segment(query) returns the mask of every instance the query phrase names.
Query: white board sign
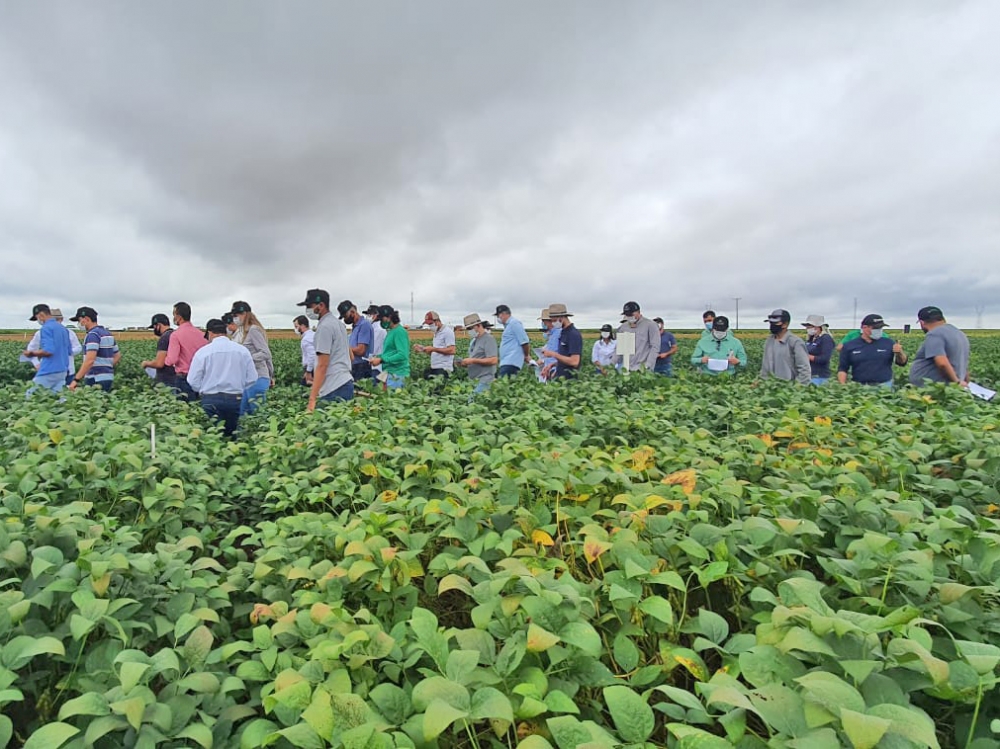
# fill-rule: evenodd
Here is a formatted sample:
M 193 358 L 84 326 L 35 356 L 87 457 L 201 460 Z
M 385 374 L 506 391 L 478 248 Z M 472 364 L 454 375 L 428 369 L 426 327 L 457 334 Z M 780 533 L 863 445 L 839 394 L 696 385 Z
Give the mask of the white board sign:
M 616 353 L 622 356 L 623 368 L 625 372 L 629 372 L 629 358 L 635 354 L 635 334 L 631 332 L 619 332 L 617 338 Z

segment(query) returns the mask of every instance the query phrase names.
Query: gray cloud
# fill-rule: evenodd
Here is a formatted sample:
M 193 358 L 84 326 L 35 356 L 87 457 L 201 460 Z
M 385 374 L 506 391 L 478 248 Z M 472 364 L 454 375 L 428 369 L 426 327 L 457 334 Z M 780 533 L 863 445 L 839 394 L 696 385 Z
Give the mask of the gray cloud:
M 208 318 L 237 298 L 249 299 L 271 324 L 287 324 L 304 287 L 318 285 L 356 301 L 385 300 L 409 311 L 409 292 L 416 294 L 416 316 L 433 307 L 450 319 L 506 301 L 528 319 L 550 301 L 565 301 L 586 325 L 610 320 L 628 298 L 679 326 L 696 324 L 705 303 L 730 312 L 740 295 L 741 322 L 754 323 L 776 305 L 850 325 L 854 305 L 909 322 L 920 305 L 933 302 L 969 325 L 977 304 L 987 304 L 986 322 L 1000 326 L 1000 310 L 987 307 L 1000 289 L 995 259 L 1000 241 L 1000 108 L 993 93 L 1000 52 L 993 36 L 1000 8 L 992 2 L 822 5 L 778 2 L 748 7 L 633 2 L 625 3 L 470 4 L 466 3 L 90 3 L 85 6 L 6 3 L 0 34 L 0 171 L 1 326 L 21 325 L 23 310 L 42 297 L 66 307 L 91 303 L 114 324 L 129 324 L 184 297 Z

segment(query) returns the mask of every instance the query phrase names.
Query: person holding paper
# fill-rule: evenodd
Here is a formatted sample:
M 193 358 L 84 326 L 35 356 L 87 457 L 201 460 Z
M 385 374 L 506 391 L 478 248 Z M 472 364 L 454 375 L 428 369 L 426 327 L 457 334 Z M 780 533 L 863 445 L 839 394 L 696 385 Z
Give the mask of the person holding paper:
M 557 359 L 543 357 L 542 351 L 546 349 L 554 351 L 558 350 L 561 333 L 561 325 L 557 327 L 550 315 L 549 307 L 541 310 L 540 319 L 544 329 L 545 343 L 541 348 L 533 349 L 533 353 L 539 360 L 540 368 L 538 374 L 539 381 L 545 382 L 552 378 L 557 364 Z
M 946 321 L 942 311 L 937 306 L 928 306 L 918 310 L 918 324 L 926 336 L 912 363 L 909 378 L 912 385 L 920 387 L 930 382 L 954 383 L 966 386 L 969 381 L 969 364 L 970 346 L 967 336 L 959 329 Z
M 571 320 L 572 314 L 568 312 L 565 304 L 551 304 L 548 309 L 554 326 L 560 330 L 558 350 L 543 349 L 542 354 L 547 358 L 553 358 L 557 361 L 554 378 L 575 378 L 581 366 L 583 346 L 582 335 Z
M 157 339 L 156 357 L 152 360 L 142 361 L 141 366 L 149 373 L 152 369 L 154 383 L 173 388 L 175 383 L 175 371 L 174 367 L 166 364 L 170 341 L 173 331 L 170 326 L 170 321 L 165 314 L 159 313 L 152 316 L 149 328 Z
M 29 396 L 40 387 L 47 389 L 54 393 L 60 392 L 66 385 L 67 364 L 70 353 L 70 335 L 67 329 L 58 323 L 51 313 L 49 306 L 45 304 L 38 304 L 33 307 L 31 321 L 37 321 L 41 326 L 38 347 L 24 350 L 23 357 L 40 360 L 36 375 L 33 379 L 34 385 L 28 392 Z
M 495 379 L 499 359 L 497 341 L 487 330 L 487 323 L 481 320 L 477 312 L 464 316 L 463 325 L 470 339 L 468 356 L 456 361 L 457 365 L 466 367 L 470 380 L 476 381 L 472 397 L 486 390 Z
M 743 368 L 747 366 L 748 360 L 744 346 L 730 331 L 728 318 L 724 316 L 713 317 L 712 330 L 708 338 L 701 337 L 691 358 L 691 362 L 700 372 L 714 375 L 735 373 L 738 368 Z
M 636 301 L 627 301 L 623 307 L 622 314 L 625 318 L 618 332 L 623 333 L 627 332 L 634 334 L 634 352 L 629 358 L 628 367 L 629 371 L 637 371 L 644 368 L 650 371 L 655 369 L 661 345 L 660 329 L 653 320 L 643 317 L 640 306 Z

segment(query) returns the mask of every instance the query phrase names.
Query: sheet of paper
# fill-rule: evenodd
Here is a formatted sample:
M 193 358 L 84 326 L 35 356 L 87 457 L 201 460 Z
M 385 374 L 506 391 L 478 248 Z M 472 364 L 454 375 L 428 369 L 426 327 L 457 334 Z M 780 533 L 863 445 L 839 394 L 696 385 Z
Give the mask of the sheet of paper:
M 35 359 L 27 357 L 22 354 L 20 354 L 18 360 L 19 363 L 28 363 L 33 364 Z
M 144 369 L 146 374 L 152 379 L 155 379 L 157 375 L 157 369 L 150 367 L 145 367 Z
M 715 372 L 720 372 L 728 370 L 729 366 L 728 360 L 724 359 L 709 359 L 707 365 L 709 370 Z
M 542 348 L 533 348 L 532 350 L 534 353 L 536 358 L 539 359 L 545 358 L 541 355 L 544 349 Z
M 996 391 L 984 387 L 974 382 L 969 382 L 968 389 L 971 394 L 986 401 L 990 401 L 996 396 Z

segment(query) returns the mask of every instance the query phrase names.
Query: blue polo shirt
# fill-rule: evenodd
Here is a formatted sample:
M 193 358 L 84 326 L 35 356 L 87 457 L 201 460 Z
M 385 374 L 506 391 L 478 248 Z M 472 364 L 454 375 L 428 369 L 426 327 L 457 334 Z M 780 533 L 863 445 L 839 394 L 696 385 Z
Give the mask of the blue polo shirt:
M 505 325 L 501 339 L 499 351 L 499 366 L 514 366 L 520 369 L 524 364 L 525 360 L 522 346 L 528 343 L 529 339 L 521 322 L 511 316 Z
M 69 331 L 55 319 L 50 317 L 40 328 L 40 350 L 50 353 L 50 356 L 40 358 L 40 364 L 37 375 L 66 374 L 70 350 Z
M 91 382 L 109 382 L 114 380 L 114 356 L 120 351 L 114 337 L 107 329 L 97 324 L 87 334 L 85 339 L 84 350 L 88 353 L 92 351 L 96 352 L 96 357 L 91 368 L 84 379 Z
M 895 341 L 887 337 L 869 342 L 860 337 L 844 344 L 840 357 L 838 371 L 843 372 L 850 372 L 853 381 L 864 385 L 876 385 L 893 381 L 893 366 L 894 354 L 892 350 Z
M 558 353 L 563 356 L 568 356 L 579 355 L 581 364 L 582 362 L 583 341 L 581 332 L 574 326 L 563 328 L 560 333 L 558 348 Z M 555 378 L 574 377 L 576 376 L 580 367 L 579 363 L 575 368 L 560 361 L 556 365 Z
M 359 316 L 356 322 L 353 324 L 349 342 L 351 349 L 364 343 L 367 347 L 364 356 L 365 360 L 374 355 L 372 351 L 374 339 L 374 333 L 372 324 L 365 316 Z

